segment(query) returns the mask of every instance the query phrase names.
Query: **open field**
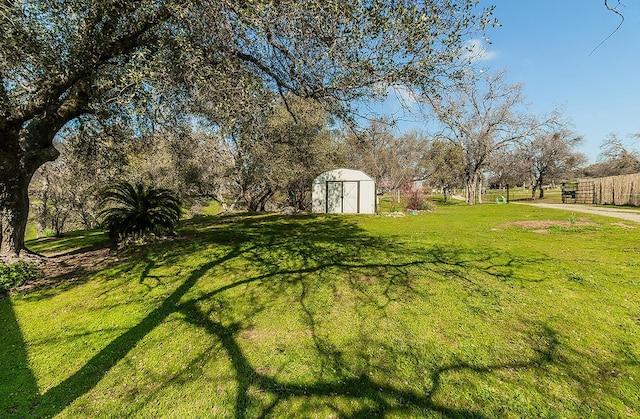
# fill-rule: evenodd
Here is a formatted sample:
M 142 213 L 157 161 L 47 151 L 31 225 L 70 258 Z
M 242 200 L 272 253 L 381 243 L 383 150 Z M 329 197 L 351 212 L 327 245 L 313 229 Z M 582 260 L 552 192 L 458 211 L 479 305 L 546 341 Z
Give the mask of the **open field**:
M 78 233 L 64 239 L 46 239 L 29 242 L 31 248 L 77 268 L 50 272 L 49 281 L 57 284 L 18 292 L 0 302 L 3 337 L 0 347 L 0 417 L 366 417 L 639 417 L 640 403 L 640 224 L 598 216 L 520 205 L 483 205 L 471 207 L 440 204 L 435 211 L 406 217 L 305 215 L 301 216 L 258 215 L 201 217 L 185 222 L 177 238 L 109 255 L 100 247 L 106 240 L 98 233 Z

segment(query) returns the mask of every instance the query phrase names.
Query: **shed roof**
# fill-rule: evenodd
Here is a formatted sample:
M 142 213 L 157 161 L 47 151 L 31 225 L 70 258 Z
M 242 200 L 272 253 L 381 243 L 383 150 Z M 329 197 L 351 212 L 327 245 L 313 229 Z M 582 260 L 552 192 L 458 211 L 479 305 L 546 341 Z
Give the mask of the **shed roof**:
M 352 169 L 343 168 L 339 168 L 321 173 L 314 181 L 314 183 L 319 183 L 329 181 L 373 181 L 373 179 L 361 171 Z

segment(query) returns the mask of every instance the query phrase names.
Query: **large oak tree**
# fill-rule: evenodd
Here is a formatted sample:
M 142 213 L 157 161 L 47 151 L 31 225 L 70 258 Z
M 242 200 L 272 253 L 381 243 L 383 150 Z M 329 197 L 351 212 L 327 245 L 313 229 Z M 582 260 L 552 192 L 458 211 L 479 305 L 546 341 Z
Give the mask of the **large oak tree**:
M 144 107 L 145 103 L 169 102 L 165 108 L 177 110 L 208 88 L 206 108 L 223 121 L 227 105 L 239 106 L 234 100 L 234 92 L 265 88 L 283 95 L 291 93 L 316 99 L 343 115 L 348 115 L 350 101 L 384 92 L 389 84 L 400 84 L 426 92 L 439 79 L 455 73 L 454 59 L 459 55 L 465 36 L 490 23 L 490 11 L 477 9 L 474 0 L 397 0 L 393 1 L 309 0 L 304 2 L 285 0 L 215 0 L 211 1 L 135 0 L 101 0 L 89 2 L 77 0 L 18 0 L 0 3 L 0 183 L 0 256 L 17 256 L 24 247 L 24 233 L 28 212 L 28 186 L 34 172 L 45 163 L 59 157 L 52 141 L 61 129 L 82 115 L 93 114 L 101 120 L 114 113 Z

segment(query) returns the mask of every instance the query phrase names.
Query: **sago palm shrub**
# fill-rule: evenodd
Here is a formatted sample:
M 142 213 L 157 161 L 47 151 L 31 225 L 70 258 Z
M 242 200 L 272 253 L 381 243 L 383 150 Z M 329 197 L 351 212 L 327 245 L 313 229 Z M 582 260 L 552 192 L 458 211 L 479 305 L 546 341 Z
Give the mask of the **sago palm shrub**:
M 168 189 L 148 187 L 139 184 L 133 185 L 127 182 L 119 182 L 104 190 L 102 194 L 102 205 L 103 209 L 100 214 L 103 227 L 108 232 L 112 248 L 117 247 L 118 242 L 126 238 L 139 239 L 151 235 L 161 236 L 173 233 L 181 215 L 181 208 L 180 201 L 174 193 Z

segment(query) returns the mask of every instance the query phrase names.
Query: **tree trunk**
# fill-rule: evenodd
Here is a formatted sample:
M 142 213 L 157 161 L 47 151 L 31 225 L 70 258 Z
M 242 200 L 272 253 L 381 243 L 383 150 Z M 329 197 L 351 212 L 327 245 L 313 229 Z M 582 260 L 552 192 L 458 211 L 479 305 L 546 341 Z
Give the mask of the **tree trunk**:
M 46 162 L 54 160 L 59 156 L 59 152 L 54 148 L 51 141 L 59 128 L 55 122 L 51 123 L 45 119 L 36 119 L 31 121 L 26 129 L 21 129 L 15 125 L 11 126 L 0 124 L 0 257 L 8 259 L 19 257 L 21 252 L 24 248 L 24 238 L 29 212 L 29 201 L 28 190 L 29 184 L 36 170 Z
M 40 202 L 38 206 L 35 208 L 36 212 L 36 219 L 37 237 L 39 238 L 44 236 L 46 231 L 49 212 L 48 203 L 48 194 L 45 192 L 39 194 L 38 198 Z
M 69 214 L 69 212 L 61 209 L 57 209 L 54 214 L 52 218 L 52 226 L 54 233 L 56 237 L 61 237 L 64 232 L 64 227 Z
M 465 196 L 467 205 L 474 205 L 478 202 L 479 196 L 481 192 L 479 185 L 481 185 L 481 177 L 472 169 L 467 169 L 465 176 L 465 181 L 466 191 Z
M 475 178 L 471 177 L 471 178 L 466 179 L 465 186 L 466 191 L 465 196 L 467 205 L 474 205 L 476 200 L 476 183 Z
M 17 258 L 24 247 L 24 237 L 28 218 L 29 208 L 28 188 L 32 173 L 25 173 L 21 171 L 8 169 L 4 164 L 0 176 L 0 258 Z
M 57 159 L 60 154 L 53 145 L 53 139 L 57 133 L 67 122 L 88 111 L 88 82 L 81 80 L 66 91 L 70 92 L 63 99 L 53 98 L 36 114 L 19 116 L 21 112 L 14 112 L 7 110 L 0 114 L 0 258 L 18 258 L 24 247 L 24 238 L 29 210 L 28 188 L 32 177 L 38 168 L 47 162 Z
M 214 198 L 214 200 L 215 200 L 221 204 L 222 209 L 223 213 L 227 213 L 228 211 L 228 206 L 223 196 L 218 198 Z
M 536 198 L 536 191 L 539 191 L 539 198 L 543 198 L 544 197 L 543 186 L 543 180 L 539 178 L 532 183 L 532 199 L 535 200 Z

